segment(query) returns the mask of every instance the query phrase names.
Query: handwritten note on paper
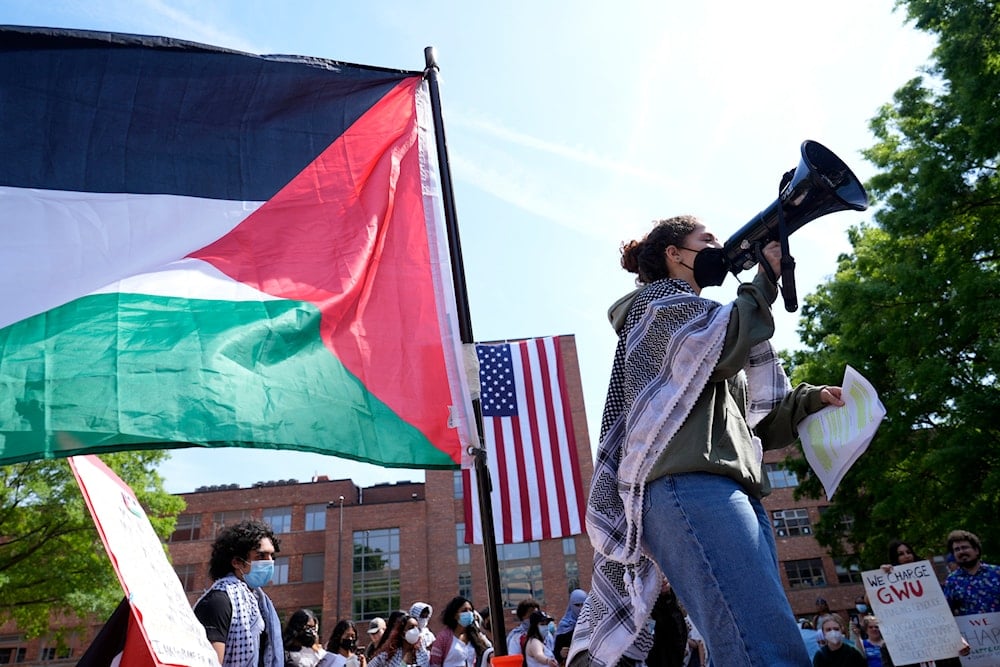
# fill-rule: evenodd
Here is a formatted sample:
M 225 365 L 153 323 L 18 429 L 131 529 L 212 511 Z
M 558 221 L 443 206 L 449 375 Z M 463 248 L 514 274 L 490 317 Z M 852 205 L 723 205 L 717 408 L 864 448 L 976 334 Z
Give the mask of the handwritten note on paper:
M 850 467 L 867 448 L 875 434 L 886 412 L 871 383 L 850 366 L 846 366 L 841 395 L 846 404 L 841 407 L 828 406 L 802 420 L 797 427 L 807 461 L 823 485 L 828 499 L 831 499 L 837 487 Z

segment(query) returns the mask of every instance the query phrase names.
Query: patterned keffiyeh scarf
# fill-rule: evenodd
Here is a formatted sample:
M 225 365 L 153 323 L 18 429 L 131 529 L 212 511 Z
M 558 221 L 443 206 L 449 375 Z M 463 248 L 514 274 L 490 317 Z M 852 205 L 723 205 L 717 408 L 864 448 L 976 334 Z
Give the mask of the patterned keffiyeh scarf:
M 661 576 L 657 566 L 642 553 L 642 513 L 645 482 L 652 468 L 691 411 L 720 358 L 733 306 L 697 297 L 684 281 L 663 280 L 650 284 L 636 295 L 619 336 L 602 423 L 602 431 L 587 510 L 587 529 L 595 550 L 595 566 L 590 593 L 577 622 L 568 662 L 583 651 L 588 651 L 591 666 L 614 667 L 623 655 L 637 661 L 644 659 L 654 641 L 646 622 L 660 590 Z M 788 381 L 767 341 L 752 348 L 747 370 L 750 399 L 748 418 L 751 427 L 760 421 L 788 391 Z
M 257 598 L 244 582 L 231 574 L 215 581 L 205 594 L 214 590 L 226 591 L 232 606 L 232 617 L 222 667 L 257 667 L 260 647 L 260 637 L 265 625 Z

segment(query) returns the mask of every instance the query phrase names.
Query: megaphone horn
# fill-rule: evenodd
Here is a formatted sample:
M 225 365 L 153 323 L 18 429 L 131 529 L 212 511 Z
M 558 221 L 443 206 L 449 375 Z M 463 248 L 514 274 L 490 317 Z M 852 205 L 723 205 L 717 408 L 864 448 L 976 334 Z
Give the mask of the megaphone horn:
M 761 248 L 769 242 L 777 240 L 782 242 L 784 255 L 788 255 L 787 236 L 811 221 L 828 214 L 845 210 L 864 211 L 868 206 L 867 194 L 862 184 L 844 162 L 831 151 L 816 141 L 806 140 L 801 144 L 801 159 L 790 179 L 782 183 L 777 199 L 743 226 L 725 242 L 723 251 L 728 268 L 734 275 L 757 264 Z M 793 277 L 783 272 L 783 291 L 789 312 L 796 310 Z M 792 295 L 786 292 L 787 283 L 792 283 Z

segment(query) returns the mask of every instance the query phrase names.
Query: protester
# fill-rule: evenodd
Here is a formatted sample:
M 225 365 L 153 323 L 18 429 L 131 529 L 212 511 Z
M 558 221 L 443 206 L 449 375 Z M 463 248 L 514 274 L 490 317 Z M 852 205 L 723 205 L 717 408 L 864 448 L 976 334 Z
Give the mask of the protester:
M 365 667 L 367 662 L 364 653 L 357 653 L 357 630 L 355 625 L 351 620 L 342 619 L 336 625 L 331 634 L 326 647 L 328 652 L 320 663 L 318 667 Z
M 554 636 L 553 652 L 559 662 L 564 663 L 568 653 L 573 634 L 579 614 L 587 597 L 587 593 L 581 589 L 575 589 L 570 594 L 569 602 L 565 613 L 558 623 Z
M 881 633 L 879 620 L 873 615 L 868 615 L 861 618 L 861 626 L 866 636 L 862 641 L 861 645 L 867 660 L 868 667 L 882 667 L 881 650 L 884 643 Z
M 365 656 L 369 661 L 382 638 L 387 626 L 386 620 L 380 617 L 375 617 L 370 622 L 367 630 L 368 640 L 368 644 L 364 653 Z
M 530 615 L 534 612 L 540 610 L 540 605 L 537 600 L 531 598 L 527 598 L 519 601 L 515 614 L 520 623 L 508 632 L 506 640 L 507 652 L 508 655 L 520 655 L 522 652 L 522 639 L 526 634 L 529 623 Z
M 526 639 L 522 652 L 526 667 L 558 667 L 558 662 L 551 651 L 545 644 L 541 628 L 546 628 L 554 620 L 542 611 L 536 611 L 530 614 L 528 630 L 525 634 Z
M 411 607 L 409 611 L 410 616 L 416 618 L 421 632 L 421 640 L 425 648 L 429 650 L 435 639 L 435 635 L 428 626 L 429 620 L 433 611 L 431 605 L 423 602 L 415 602 Z
M 418 620 L 403 612 L 389 625 L 382 642 L 375 652 L 369 664 L 370 667 L 403 667 L 415 665 L 419 667 L 429 667 L 429 653 L 421 641 Z
M 825 643 L 820 648 L 813 657 L 813 667 L 867 667 L 866 657 L 852 645 L 845 642 L 845 629 L 843 620 L 838 614 L 834 613 L 822 617 L 820 624 L 820 629 Z
M 274 554 L 278 552 L 280 543 L 268 525 L 256 520 L 245 520 L 224 529 L 213 543 L 209 570 L 214 583 L 195 604 L 194 613 L 205 628 L 207 637 L 216 651 L 223 667 L 283 667 L 284 653 L 280 622 L 273 604 L 261 588 L 273 578 Z
M 685 619 L 686 613 L 668 581 L 664 580 L 659 597 L 654 604 L 651 614 L 653 624 L 653 644 L 646 658 L 647 667 L 683 667 L 688 647 L 688 629 Z
M 476 619 L 476 613 L 470 601 L 462 596 L 456 596 L 449 601 L 441 615 L 440 619 L 445 628 L 441 630 L 430 650 L 430 664 L 434 667 L 476 667 L 482 665 L 484 657 L 492 645 L 482 633 Z
M 284 659 L 286 667 L 314 667 L 319 663 L 326 653 L 319 639 L 319 628 L 318 621 L 314 613 L 308 609 L 300 609 L 291 615 L 283 632 Z
M 816 630 L 813 622 L 805 618 L 799 618 L 798 623 L 800 628 L 800 632 L 810 663 L 813 657 L 820 647 L 818 640 L 818 635 L 819 631 Z
M 954 555 L 958 568 L 947 576 L 943 588 L 946 597 L 954 615 L 986 614 L 1000 611 L 1000 567 L 981 562 L 981 544 L 978 536 L 966 530 L 953 530 L 947 537 L 948 552 Z
M 753 281 L 739 286 L 735 302 L 725 306 L 700 296 L 703 287 L 721 284 L 726 274 L 719 241 L 695 217 L 682 216 L 659 222 L 647 236 L 622 247 L 622 267 L 639 275 L 640 288 L 615 303 L 609 315 L 619 336 L 604 415 L 587 516 L 588 533 L 595 547 L 594 585 L 577 625 L 570 656 L 585 650 L 600 664 L 615 665 L 623 654 L 633 660 L 644 660 L 645 624 L 659 590 L 657 566 L 672 583 L 707 644 L 711 660 L 719 665 L 800 666 L 808 660 L 781 582 L 771 519 L 759 499 L 771 490 L 762 463 L 762 449 L 783 448 L 796 440 L 798 421 L 827 405 L 842 406 L 841 388 L 801 385 L 792 391 L 768 340 L 775 333 L 771 307 L 778 290 L 771 276 L 780 273 L 780 244 L 770 242 L 762 249 L 761 266 Z

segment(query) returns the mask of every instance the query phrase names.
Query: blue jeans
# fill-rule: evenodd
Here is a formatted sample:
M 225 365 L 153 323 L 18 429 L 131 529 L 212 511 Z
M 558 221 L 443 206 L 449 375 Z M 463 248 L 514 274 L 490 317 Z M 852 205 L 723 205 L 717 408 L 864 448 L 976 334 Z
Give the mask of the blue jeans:
M 811 663 L 780 581 L 775 543 L 769 518 L 760 501 L 750 496 L 738 482 L 726 477 L 705 472 L 665 476 L 650 483 L 645 492 L 643 523 L 644 544 L 672 585 L 695 625 L 705 639 L 711 664 L 717 667 L 808 667 Z

